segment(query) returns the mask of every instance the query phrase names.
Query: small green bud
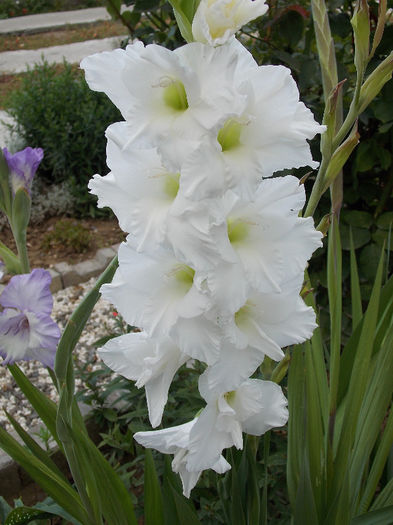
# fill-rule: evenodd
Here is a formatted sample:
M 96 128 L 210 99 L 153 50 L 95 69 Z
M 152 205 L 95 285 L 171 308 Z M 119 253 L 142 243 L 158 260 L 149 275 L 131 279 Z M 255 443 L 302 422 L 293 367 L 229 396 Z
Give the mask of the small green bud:
M 363 112 L 379 93 L 384 85 L 391 79 L 393 71 L 393 50 L 378 66 L 368 77 L 362 86 L 360 91 L 359 102 L 359 114 Z
M 329 229 L 331 222 L 331 214 L 326 214 L 321 220 L 317 228 L 316 229 L 321 232 L 325 237 Z
M 324 179 L 325 184 L 324 187 L 324 191 L 332 184 L 341 171 L 343 167 L 346 162 L 359 141 L 360 136 L 357 129 L 357 120 L 350 134 L 347 138 L 336 150 L 333 154 L 326 171 Z
M 326 157 L 330 157 L 332 144 L 336 133 L 337 113 L 337 108 L 338 102 L 342 97 L 342 89 L 346 79 L 342 80 L 344 81 L 339 82 L 329 95 L 326 106 L 325 111 L 323 118 L 323 123 L 328 127 L 325 133 L 321 135 L 321 150 L 322 154 Z
M 4 263 L 6 268 L 7 273 L 16 274 L 23 273 L 21 264 L 19 258 L 5 245 L 0 241 L 0 256 Z
M 358 74 L 363 75 L 369 59 L 370 47 L 370 21 L 369 8 L 367 0 L 358 0 L 355 9 L 351 22 L 354 31 L 355 53 L 355 64 Z

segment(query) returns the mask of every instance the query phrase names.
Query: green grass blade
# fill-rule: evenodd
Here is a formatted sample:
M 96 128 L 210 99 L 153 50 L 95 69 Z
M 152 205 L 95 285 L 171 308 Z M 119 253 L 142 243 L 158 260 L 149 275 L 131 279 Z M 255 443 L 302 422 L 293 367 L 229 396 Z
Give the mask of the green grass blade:
M 305 443 L 305 448 L 309 464 L 309 477 L 314 496 L 315 504 L 318 510 L 324 508 L 326 496 L 325 492 L 326 488 L 323 482 L 325 478 L 325 466 L 326 462 L 325 453 L 325 448 L 324 429 L 322 417 L 323 407 L 320 406 L 320 401 L 318 393 L 318 386 L 314 366 L 312 354 L 313 350 L 309 342 L 304 343 L 306 371 L 306 397 L 307 401 L 306 418 L 306 431 L 307 435 Z
M 145 451 L 144 491 L 144 525 L 163 525 L 164 523 L 163 504 L 161 490 L 152 455 L 151 450 L 147 449 Z
M 393 325 L 391 325 L 390 330 L 380 351 L 375 359 L 374 371 L 369 383 L 359 415 L 357 428 L 350 469 L 351 482 L 353 491 L 352 498 L 352 504 L 353 514 L 358 513 L 358 498 L 362 480 L 366 479 L 366 491 L 359 506 L 362 513 L 367 511 L 376 489 L 389 453 L 390 448 L 393 441 L 393 414 L 391 413 L 383 437 L 378 446 L 372 469 L 369 475 L 365 470 L 370 456 L 378 438 L 392 398 L 393 388 Z
M 289 368 L 288 379 L 288 405 L 290 417 L 288 423 L 288 447 L 287 470 L 287 481 L 289 497 L 292 507 L 295 508 L 296 498 L 300 476 L 301 469 L 304 461 L 305 418 L 305 368 L 302 347 L 299 345 L 294 347 Z
M 176 506 L 178 520 L 181 525 L 202 525 L 198 518 L 196 513 L 187 502 L 185 497 L 179 494 L 171 484 L 172 495 Z
M 328 400 L 329 392 L 328 381 L 326 371 L 326 366 L 321 331 L 319 325 L 314 331 L 311 341 L 312 353 L 311 351 L 313 373 L 315 374 L 316 384 L 316 392 L 318 396 L 323 424 L 324 432 L 327 433 L 328 417 Z M 313 308 L 315 312 L 317 311 L 315 300 L 312 291 L 312 285 L 306 272 L 305 277 L 308 284 L 308 292 L 305 298 L 305 303 Z
M 361 499 L 359 507 L 361 512 L 366 512 L 369 508 L 381 477 L 393 443 L 393 408 L 391 405 L 390 411 L 382 437 L 380 441 L 368 476 L 366 482 L 366 486 Z M 380 505 L 373 505 L 372 508 L 375 509 L 380 508 L 380 506 L 386 506 L 387 502 Z M 392 505 L 393 503 L 393 487 L 392 485 L 391 493 Z
M 371 508 L 372 511 L 384 508 L 388 506 L 393 505 L 393 478 L 391 478 L 375 500 Z
M 342 253 L 339 229 L 337 219 L 333 215 L 333 220 L 329 231 L 328 242 L 328 254 L 327 271 L 328 291 L 330 314 L 330 351 L 329 374 L 330 379 L 329 402 L 329 416 L 331 421 L 334 421 L 337 403 L 337 399 L 340 371 L 341 334 L 342 314 Z
M 7 418 L 10 422 L 15 430 L 28 448 L 34 455 L 38 459 L 56 474 L 66 482 L 67 481 L 65 477 L 50 457 L 48 453 L 36 442 L 10 414 L 6 411 Z
M 392 525 L 393 521 L 393 505 L 386 508 L 381 509 L 364 514 L 353 519 L 350 523 L 350 525 Z
M 258 478 L 256 464 L 256 457 L 259 441 L 259 437 L 247 435 L 246 440 L 246 450 L 249 474 L 248 477 L 247 498 L 248 520 L 248 524 L 254 523 L 259 525 L 261 516 L 260 507 L 260 491 L 258 483 Z M 266 462 L 265 465 L 267 470 Z
M 351 452 L 353 445 L 359 414 L 364 397 L 367 385 L 371 375 L 370 364 L 374 341 L 374 336 L 377 323 L 383 270 L 383 258 L 382 256 L 378 269 L 369 304 L 365 314 L 360 337 L 360 343 L 357 348 L 352 371 L 350 377 L 350 383 L 345 401 L 346 405 L 344 417 L 345 424 L 343 426 L 340 436 L 335 436 L 338 440 L 337 454 L 335 460 L 336 465 L 334 486 L 339 490 L 340 484 L 340 480 L 344 479 L 351 456 Z
M 13 364 L 8 367 L 17 384 L 50 432 L 60 448 L 62 450 L 62 445 L 57 433 L 56 426 L 57 405 L 33 385 L 17 365 Z
M 0 426 L 0 447 L 20 465 L 42 489 L 70 514 L 83 524 L 89 524 L 88 517 L 81 503 L 79 496 L 73 489 L 68 482 L 66 482 L 40 461 L 22 446 L 4 430 Z
M 78 341 L 88 319 L 94 307 L 100 296 L 99 291 L 103 283 L 110 282 L 117 268 L 117 255 L 101 275 L 93 288 L 82 301 L 71 316 L 66 326 L 59 343 L 56 355 L 55 368 L 56 377 L 58 378 L 60 390 L 66 384 L 68 363 L 73 350 Z
M 359 323 L 361 319 L 363 314 L 362 309 L 362 304 L 358 270 L 353 240 L 352 234 L 352 230 L 350 230 L 350 268 L 351 290 L 352 319 L 352 330 L 354 331 L 356 327 Z
M 241 461 L 238 469 L 236 465 L 234 455 L 231 449 L 231 472 L 230 470 L 231 476 L 231 521 L 232 525 L 246 525 L 245 513 L 242 502 L 242 494 L 244 490 L 246 480 L 239 475 L 239 471 L 242 465 L 242 461 Z
M 36 520 L 51 519 L 57 517 L 56 515 L 34 508 L 22 506 L 15 509 L 8 515 L 6 521 L 5 519 L 4 525 L 26 525 Z
M 353 368 L 353 364 L 356 354 L 356 350 L 359 344 L 364 322 L 364 316 L 345 346 L 342 353 L 341 360 L 340 377 L 338 403 L 342 400 L 346 394 L 348 386 L 350 382 L 350 377 Z M 387 330 L 389 328 L 393 314 L 393 275 L 383 287 L 380 295 L 378 321 L 375 337 L 373 353 L 379 350 L 381 346 Z
M 319 521 L 313 492 L 312 483 L 310 477 L 308 457 L 304 453 L 304 460 L 301 467 L 300 476 L 296 498 L 296 503 L 293 512 L 293 525 L 319 525 L 320 521 Z
M 82 432 L 75 428 L 69 429 L 73 442 L 74 448 L 79 464 L 83 466 L 83 475 L 89 470 L 94 483 L 90 483 L 89 489 L 92 491 L 89 494 L 90 500 L 94 509 L 100 508 L 107 523 L 115 525 L 137 525 L 131 498 L 123 482 L 91 440 Z
M 167 454 L 164 459 L 164 474 L 162 491 L 163 493 L 163 505 L 164 519 L 165 525 L 181 525 L 178 520 L 177 509 L 175 501 L 173 495 L 172 486 L 179 494 L 181 490 L 181 484 L 179 480 L 179 477 L 174 474 L 171 467 L 171 462 Z

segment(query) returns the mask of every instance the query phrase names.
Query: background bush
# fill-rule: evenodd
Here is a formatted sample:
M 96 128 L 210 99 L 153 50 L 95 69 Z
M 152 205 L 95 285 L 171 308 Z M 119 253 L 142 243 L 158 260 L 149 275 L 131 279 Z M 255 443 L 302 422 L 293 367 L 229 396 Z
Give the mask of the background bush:
M 106 166 L 106 139 L 104 133 L 109 124 L 122 119 L 120 113 L 104 94 L 91 91 L 78 69 L 64 62 L 63 66 L 50 65 L 44 61 L 25 74 L 20 88 L 12 93 L 6 101 L 6 109 L 17 123 L 11 130 L 21 137 L 27 146 L 44 148 L 44 158 L 36 175 L 49 183 L 69 182 L 75 201 L 75 210 L 80 215 L 92 215 L 97 215 L 96 198 L 88 194 L 87 183 L 94 173 L 106 174 L 108 170 Z

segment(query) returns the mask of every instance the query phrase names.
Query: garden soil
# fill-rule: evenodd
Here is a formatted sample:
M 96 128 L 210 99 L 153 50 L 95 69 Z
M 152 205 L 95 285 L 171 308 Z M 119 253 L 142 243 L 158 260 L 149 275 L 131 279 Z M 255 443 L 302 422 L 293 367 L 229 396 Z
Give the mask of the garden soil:
M 125 239 L 125 234 L 120 229 L 116 219 L 85 219 L 81 220 L 71 219 L 66 219 L 62 217 L 52 217 L 38 224 L 28 226 L 27 241 L 31 268 L 36 268 L 38 267 L 49 268 L 60 262 L 67 262 L 70 264 L 75 264 L 94 257 L 97 250 L 101 248 L 108 247 L 121 242 Z M 82 251 L 75 250 L 75 245 L 72 243 L 48 241 L 58 222 L 64 220 L 69 221 L 71 225 L 82 225 L 90 234 L 90 240 L 86 249 Z M 0 240 L 12 249 L 16 249 L 11 232 L 8 228 L 4 228 L 0 233 Z

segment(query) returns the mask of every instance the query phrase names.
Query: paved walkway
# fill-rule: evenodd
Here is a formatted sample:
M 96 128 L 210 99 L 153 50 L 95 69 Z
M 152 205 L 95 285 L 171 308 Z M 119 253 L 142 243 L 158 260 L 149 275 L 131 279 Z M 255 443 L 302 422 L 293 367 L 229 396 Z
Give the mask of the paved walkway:
M 44 59 L 50 63 L 61 63 L 64 59 L 68 62 L 73 63 L 79 63 L 84 57 L 94 53 L 112 49 L 119 47 L 121 40 L 125 37 L 117 36 L 97 40 L 93 40 L 37 49 L 38 50 L 24 50 L 8 51 L 0 53 L 0 73 L 18 73 L 26 71 L 30 67 Z
M 63 27 L 70 24 L 86 24 L 99 21 L 110 20 L 110 16 L 107 12 L 106 8 L 102 7 L 70 11 L 31 15 L 0 20 L 0 34 L 12 33 L 17 34 L 29 32 L 40 32 L 51 29 Z

